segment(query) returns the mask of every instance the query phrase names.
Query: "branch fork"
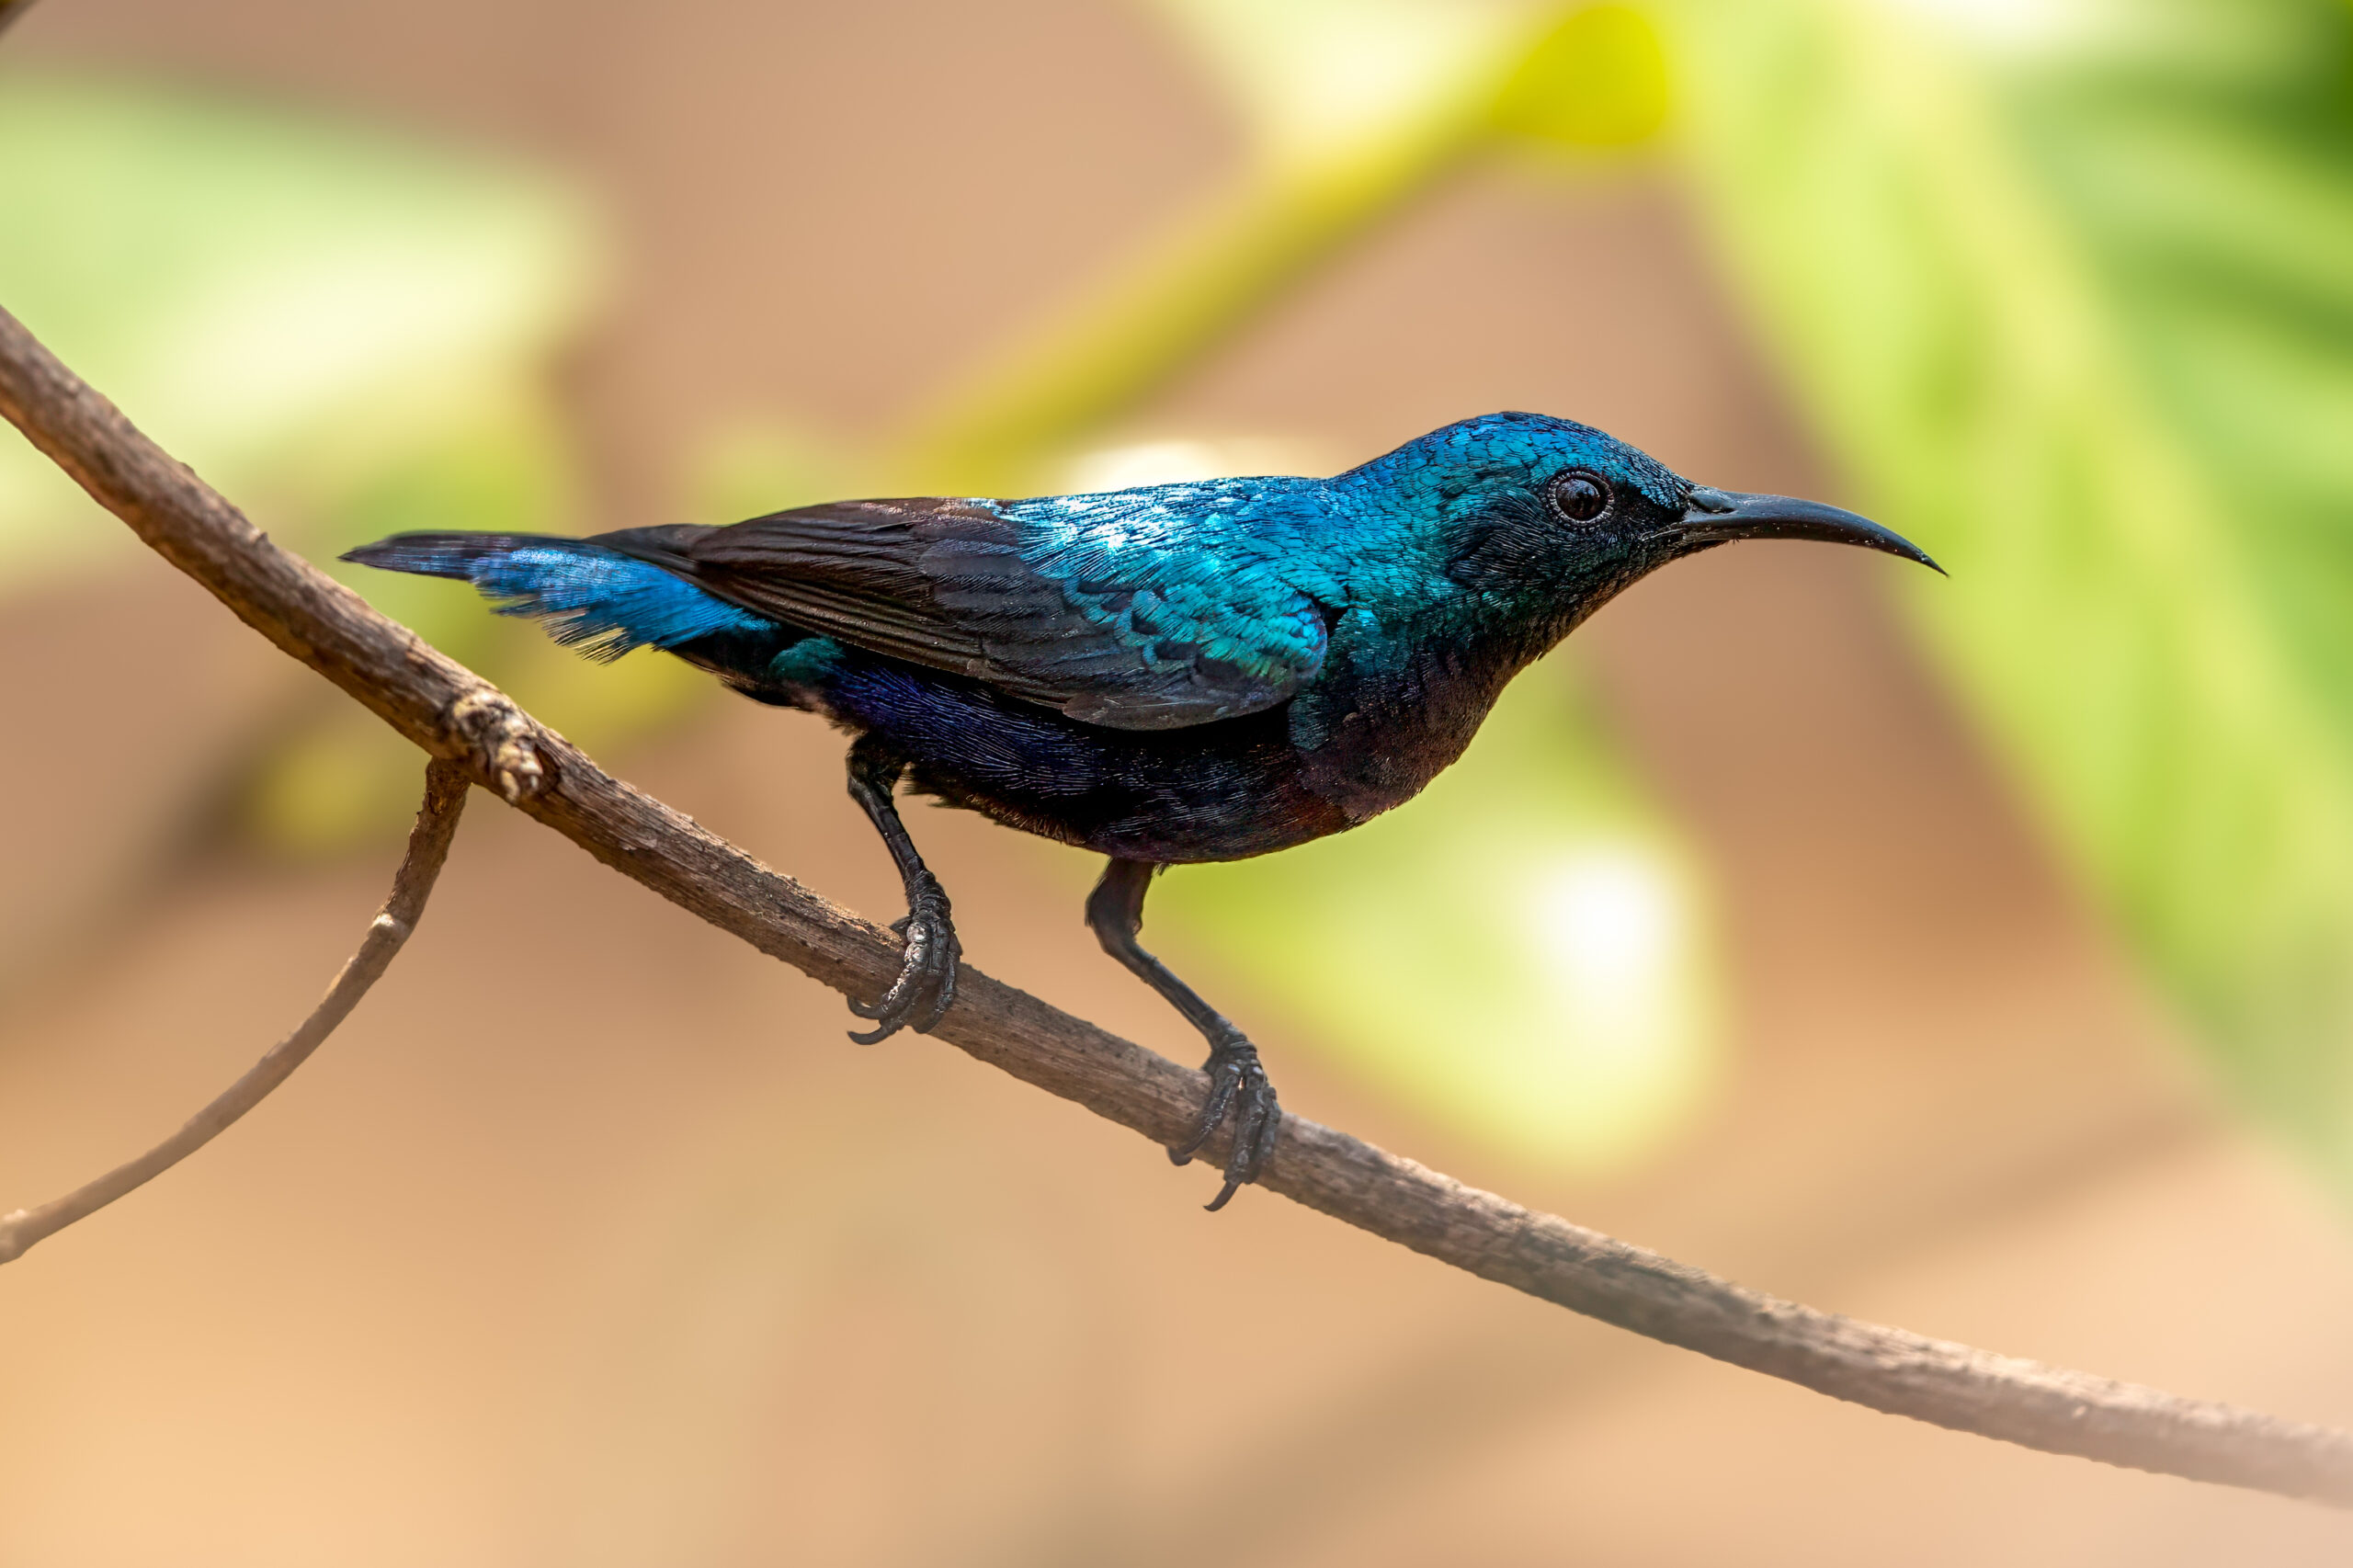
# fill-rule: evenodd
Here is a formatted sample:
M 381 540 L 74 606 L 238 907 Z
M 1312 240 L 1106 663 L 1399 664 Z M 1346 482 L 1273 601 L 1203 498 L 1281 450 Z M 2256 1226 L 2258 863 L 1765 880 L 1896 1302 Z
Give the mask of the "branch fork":
M 470 750 L 475 767 L 510 805 L 539 793 L 546 785 L 549 768 L 540 744 L 540 728 L 505 694 L 484 684 L 459 698 L 448 710 L 447 725 L 451 734 Z

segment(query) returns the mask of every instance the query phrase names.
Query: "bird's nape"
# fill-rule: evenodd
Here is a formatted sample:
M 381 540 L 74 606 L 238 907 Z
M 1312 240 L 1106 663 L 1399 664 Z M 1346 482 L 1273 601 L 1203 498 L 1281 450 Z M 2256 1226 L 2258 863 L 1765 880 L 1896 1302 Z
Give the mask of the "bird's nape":
M 1852 512 L 1816 502 L 1773 494 L 1730 492 L 1695 486 L 1686 497 L 1686 511 L 1674 530 L 1683 548 L 1695 551 L 1717 543 L 1747 539 L 1796 539 L 1845 544 L 1881 551 L 1922 564 L 1942 574 L 1943 569 L 1917 546 L 1893 530 Z

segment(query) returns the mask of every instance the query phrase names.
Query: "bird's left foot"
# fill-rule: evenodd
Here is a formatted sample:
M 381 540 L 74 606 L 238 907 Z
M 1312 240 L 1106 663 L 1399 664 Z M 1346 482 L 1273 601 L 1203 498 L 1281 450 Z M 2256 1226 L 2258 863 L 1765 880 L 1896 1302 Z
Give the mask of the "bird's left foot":
M 1222 1208 L 1242 1186 L 1256 1180 L 1274 1149 L 1281 1126 L 1281 1112 L 1276 1094 L 1261 1064 L 1256 1046 L 1236 1033 L 1216 1040 L 1204 1068 L 1210 1078 L 1209 1093 L 1190 1140 L 1167 1151 L 1173 1164 L 1187 1165 L 1231 1113 L 1233 1123 L 1222 1188 L 1206 1209 L 1213 1212 Z
M 869 1005 L 853 1000 L 847 1005 L 855 1015 L 877 1021 L 878 1028 L 865 1032 L 851 1031 L 849 1039 L 859 1044 L 875 1044 L 909 1026 L 919 1033 L 928 1032 L 947 1012 L 954 999 L 961 946 L 952 924 L 949 903 L 937 881 L 926 871 L 910 899 L 910 913 L 892 925 L 904 940 L 903 966 L 898 977 L 877 1003 Z

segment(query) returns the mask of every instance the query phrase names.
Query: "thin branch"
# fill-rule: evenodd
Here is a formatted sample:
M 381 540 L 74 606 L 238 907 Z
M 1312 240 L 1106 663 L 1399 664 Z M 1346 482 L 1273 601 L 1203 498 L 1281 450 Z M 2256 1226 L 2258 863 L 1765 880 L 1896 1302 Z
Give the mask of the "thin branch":
M 1470 1272 L 1634 1332 L 1882 1411 L 2032 1447 L 2159 1472 L 2353 1506 L 2353 1436 L 1853 1321 L 1771 1297 L 1477 1189 L 1311 1121 L 1290 1116 L 1262 1185 L 1296 1201 Z M 662 803 L 616 780 L 484 682 L 266 536 L 60 364 L 11 317 L 0 311 L 0 412 L 149 544 L 280 647 L 321 673 L 430 754 L 456 761 L 528 813 L 682 908 L 857 999 L 871 1002 L 900 967 L 897 939 L 762 865 Z M 1186 1133 L 1204 1089 L 1203 1077 L 968 968 L 936 1039 L 1165 1145 Z
M 0 0 L 0 34 L 5 32 L 32 8 L 33 0 Z
M 0 1265 L 13 1261 L 31 1246 L 149 1182 L 203 1147 L 276 1090 L 329 1037 L 386 971 L 419 919 L 448 854 L 472 779 L 468 768 L 438 756 L 428 761 L 423 803 L 389 895 L 360 943 L 309 1017 L 168 1139 L 139 1157 L 46 1204 L 0 1216 Z

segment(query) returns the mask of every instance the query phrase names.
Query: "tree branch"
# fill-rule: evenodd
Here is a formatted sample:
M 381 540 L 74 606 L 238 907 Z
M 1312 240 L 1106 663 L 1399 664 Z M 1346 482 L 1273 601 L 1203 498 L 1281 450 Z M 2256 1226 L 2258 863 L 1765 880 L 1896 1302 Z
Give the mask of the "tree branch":
M 0 1265 L 12 1261 L 32 1245 L 142 1186 L 203 1147 L 282 1084 L 335 1030 L 389 967 L 416 925 L 447 856 L 472 779 L 461 765 L 437 757 L 428 761 L 423 803 L 388 898 L 357 949 L 309 1017 L 174 1134 L 145 1153 L 46 1204 L 0 1216 Z
M 1477 1275 L 1624 1328 L 1880 1410 L 2032 1447 L 2165 1473 L 2353 1506 L 2353 1436 L 1837 1317 L 1762 1294 L 1484 1192 L 1294 1115 L 1261 1184 L 1304 1205 Z M 321 673 L 431 755 L 450 760 L 603 861 L 701 918 L 858 1000 L 872 1001 L 899 968 L 898 942 L 608 774 L 499 692 L 267 537 L 52 358 L 14 318 L 0 311 L 0 412 L 150 545 L 281 648 Z M 1165 1145 L 1186 1134 L 1204 1090 L 1203 1077 L 968 968 L 936 1038 Z

